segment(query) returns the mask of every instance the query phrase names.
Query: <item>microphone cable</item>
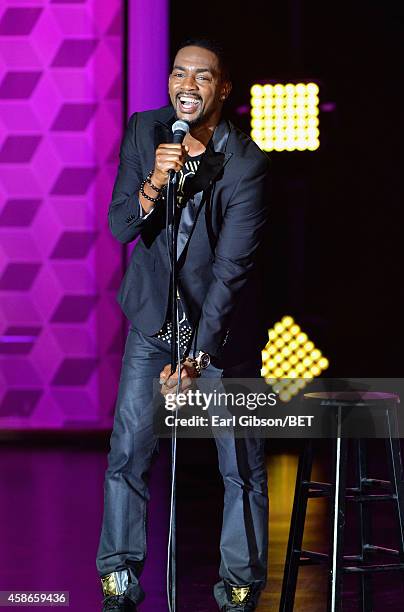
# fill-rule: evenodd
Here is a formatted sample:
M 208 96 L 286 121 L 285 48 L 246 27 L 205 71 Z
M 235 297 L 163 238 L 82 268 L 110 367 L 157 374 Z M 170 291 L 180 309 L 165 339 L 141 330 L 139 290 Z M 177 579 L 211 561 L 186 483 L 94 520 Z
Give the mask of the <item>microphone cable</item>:
M 166 580 L 167 592 L 167 596 L 169 612 L 176 612 L 176 519 L 176 471 L 177 449 L 177 426 L 175 418 L 172 428 L 171 443 L 171 479 L 170 502 L 169 534 L 168 539 L 168 548 L 167 553 L 168 559 Z M 177 358 L 178 370 L 177 377 L 176 394 L 180 393 L 181 375 L 180 363 L 181 359 L 180 344 L 180 330 L 178 306 L 178 300 L 176 300 L 177 342 Z

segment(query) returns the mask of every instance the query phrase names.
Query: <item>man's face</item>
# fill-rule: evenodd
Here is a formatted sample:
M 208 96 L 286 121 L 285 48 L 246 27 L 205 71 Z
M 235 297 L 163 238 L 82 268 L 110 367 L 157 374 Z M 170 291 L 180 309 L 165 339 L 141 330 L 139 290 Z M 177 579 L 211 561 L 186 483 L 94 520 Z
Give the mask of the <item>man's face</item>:
M 169 90 L 170 98 L 178 119 L 186 121 L 193 127 L 200 125 L 209 120 L 216 112 L 219 117 L 223 102 L 229 91 L 229 84 L 223 81 L 221 77 L 219 61 L 215 53 L 203 48 L 194 46 L 183 47 L 177 54 L 169 80 Z

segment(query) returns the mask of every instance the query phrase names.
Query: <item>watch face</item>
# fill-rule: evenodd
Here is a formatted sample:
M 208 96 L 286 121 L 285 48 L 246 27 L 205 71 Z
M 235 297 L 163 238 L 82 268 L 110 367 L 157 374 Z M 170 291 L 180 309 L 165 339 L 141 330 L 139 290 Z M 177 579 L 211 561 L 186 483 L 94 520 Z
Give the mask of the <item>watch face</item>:
M 200 366 L 202 369 L 206 369 L 210 364 L 210 357 L 208 353 L 202 353 L 200 356 Z

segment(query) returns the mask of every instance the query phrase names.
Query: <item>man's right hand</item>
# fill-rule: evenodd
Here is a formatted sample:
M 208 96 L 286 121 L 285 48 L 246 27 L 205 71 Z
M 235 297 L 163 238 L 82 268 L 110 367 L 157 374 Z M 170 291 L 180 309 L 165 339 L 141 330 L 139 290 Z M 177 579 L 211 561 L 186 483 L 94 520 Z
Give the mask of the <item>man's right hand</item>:
M 160 145 L 156 150 L 155 157 L 155 164 L 153 172 L 150 179 L 154 186 L 159 189 L 163 188 L 168 182 L 170 169 L 179 172 L 184 164 L 189 147 L 182 144 L 165 143 Z M 139 193 L 139 200 L 145 214 L 147 214 L 154 206 L 152 202 Z M 148 182 L 144 186 L 144 192 L 149 196 L 154 198 L 158 195 Z
M 180 171 L 184 165 L 186 157 L 189 147 L 183 144 L 163 143 L 158 146 L 155 155 L 155 165 L 151 179 L 153 183 L 158 187 L 162 187 L 168 183 L 169 175 L 169 171 L 173 170 L 176 172 Z

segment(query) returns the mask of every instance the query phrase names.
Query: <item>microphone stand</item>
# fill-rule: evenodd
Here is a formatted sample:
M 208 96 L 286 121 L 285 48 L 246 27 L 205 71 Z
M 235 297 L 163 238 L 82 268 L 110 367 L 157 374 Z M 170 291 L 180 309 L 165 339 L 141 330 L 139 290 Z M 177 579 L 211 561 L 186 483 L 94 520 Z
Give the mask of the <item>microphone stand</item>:
M 167 186 L 167 218 L 166 227 L 167 243 L 169 250 L 171 273 L 171 280 L 170 284 L 171 294 L 170 306 L 172 327 L 171 346 L 171 375 L 175 372 L 178 363 L 178 376 L 176 392 L 179 393 L 180 381 L 180 352 L 177 293 L 178 289 L 177 266 L 177 247 L 178 225 L 179 216 L 176 209 L 177 191 L 177 174 L 172 169 Z M 176 612 L 176 486 L 176 449 L 177 445 L 176 428 L 175 423 L 172 428 L 171 443 L 171 493 L 170 516 L 168 550 L 167 583 L 167 592 L 169 611 Z
M 166 230 L 167 247 L 171 271 L 171 281 L 170 285 L 171 293 L 171 322 L 172 326 L 171 345 L 171 376 L 178 369 L 176 395 L 180 392 L 181 379 L 180 364 L 181 360 L 180 343 L 180 334 L 178 310 L 177 245 L 178 228 L 180 215 L 177 211 L 177 173 L 171 169 L 167 189 Z M 168 548 L 167 581 L 167 593 L 169 612 L 176 612 L 176 464 L 177 432 L 175 419 L 171 436 L 171 494 Z M 186 134 L 189 130 L 189 125 L 185 122 L 179 120 L 172 125 L 173 143 L 181 144 Z

